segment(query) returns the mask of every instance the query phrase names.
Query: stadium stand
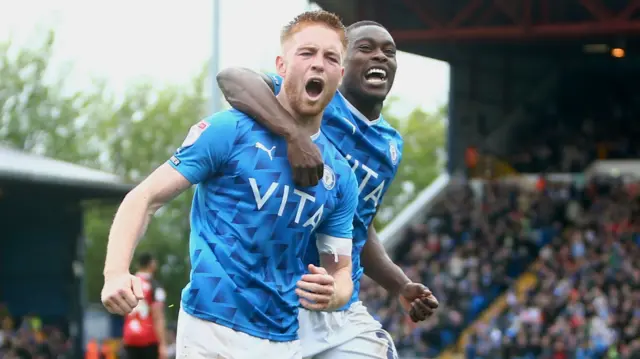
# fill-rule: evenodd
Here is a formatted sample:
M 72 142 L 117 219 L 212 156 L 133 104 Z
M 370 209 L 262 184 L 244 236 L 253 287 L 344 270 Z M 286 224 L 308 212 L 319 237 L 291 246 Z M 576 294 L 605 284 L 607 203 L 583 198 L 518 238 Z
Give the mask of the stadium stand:
M 84 344 L 83 315 L 87 304 L 83 300 L 83 249 L 82 202 L 90 199 L 119 200 L 133 187 L 116 176 L 80 166 L 0 146 L 0 218 L 2 222 L 2 236 L 0 240 L 0 358 L 17 358 L 60 359 L 83 358 Z
M 54 326 L 43 325 L 40 319 L 35 316 L 27 316 L 20 318 L 18 322 L 14 322 L 5 306 L 0 306 L 0 358 L 61 358 L 59 359 L 71 358 L 70 354 L 72 346 L 70 339 L 58 328 Z
M 485 182 L 480 180 L 449 185 L 442 201 L 432 207 L 425 223 L 412 226 L 396 253 L 402 253 L 397 258 L 413 279 L 427 283 L 443 305 L 435 318 L 416 325 L 405 317 L 395 301 L 368 280 L 363 284 L 363 301 L 393 335 L 403 358 L 433 358 L 449 345 L 458 350 L 445 350 L 443 358 L 455 352 L 468 359 L 515 358 L 636 358 L 640 353 L 640 263 L 637 259 L 640 254 L 640 212 L 639 183 L 631 176 L 614 176 L 594 174 L 587 181 L 582 175 L 562 176 L 557 180 L 533 177 Z M 612 163 L 600 162 L 591 166 L 584 173 L 592 173 L 594 168 L 611 172 Z
M 640 103 L 637 92 L 632 86 L 639 75 L 629 74 L 622 78 L 606 73 L 602 74 L 594 73 L 587 77 L 575 75 L 565 80 L 565 85 L 572 88 L 558 87 L 556 97 L 561 100 L 529 109 L 528 116 L 537 119 L 528 126 L 519 127 L 513 135 L 518 137 L 522 146 L 509 160 L 517 171 L 528 173 L 560 173 L 581 172 L 596 159 L 635 159 L 640 157 L 640 143 L 632 139 L 640 137 L 640 122 L 636 121 L 640 114 Z M 541 131 L 539 135 L 530 137 L 531 131 Z
M 566 224 L 562 229 L 562 233 L 540 251 L 540 257 L 532 271 L 539 279 L 537 285 L 519 299 L 512 291 L 507 296 L 508 305 L 503 312 L 486 323 L 477 325 L 465 349 L 465 358 L 600 358 L 637 358 L 640 354 L 640 238 L 637 233 L 639 228 L 640 202 L 637 196 L 638 183 L 625 184 L 617 179 L 601 179 L 591 183 L 583 190 L 573 192 L 566 202 Z
M 523 121 L 509 133 L 516 145 L 501 159 L 480 147 L 466 162 L 470 180 L 454 177 L 441 192 L 447 194 L 433 198 L 424 211 L 405 214 L 419 223 L 404 219 L 405 232 L 397 231 L 392 246 L 388 247 L 412 278 L 428 284 L 442 305 L 436 316 L 424 323 L 412 324 L 401 311 L 396 301 L 370 282 L 363 286 L 363 300 L 393 335 L 403 358 L 458 358 L 481 359 L 505 358 L 532 359 L 540 358 L 567 359 L 634 359 L 640 357 L 640 260 L 640 200 L 638 193 L 640 170 L 640 144 L 635 140 L 640 134 L 640 98 L 633 84 L 640 74 L 594 70 L 590 72 L 564 73 L 545 101 L 524 106 Z
M 551 240 L 555 230 L 556 212 L 556 202 L 551 196 L 532 191 L 523 191 L 515 185 L 505 184 L 491 184 L 476 186 L 469 184 L 453 184 L 448 187 L 446 196 L 431 212 L 425 224 L 415 225 L 407 234 L 408 239 L 397 252 L 406 254 L 397 258 L 412 279 L 426 283 L 443 305 L 435 318 L 415 326 L 404 316 L 394 300 L 385 296 L 383 291 L 367 282 L 363 283 L 363 300 L 372 311 L 378 314 L 379 318 L 396 339 L 399 351 L 409 351 L 417 357 L 433 357 L 447 346 L 453 343 L 464 327 L 480 314 L 537 256 L 537 247 Z

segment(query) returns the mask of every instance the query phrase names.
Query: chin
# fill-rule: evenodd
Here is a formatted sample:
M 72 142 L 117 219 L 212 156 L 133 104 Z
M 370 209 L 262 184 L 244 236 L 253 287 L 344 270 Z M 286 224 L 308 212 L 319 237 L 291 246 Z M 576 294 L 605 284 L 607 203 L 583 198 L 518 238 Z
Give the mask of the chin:
M 386 89 L 375 89 L 377 90 L 370 89 L 366 89 L 368 90 L 363 90 L 362 93 L 365 98 L 365 99 L 373 101 L 380 102 L 384 101 L 388 95 L 389 91 Z
M 305 117 L 311 117 L 319 115 L 324 110 L 324 106 L 318 103 L 314 103 L 316 104 L 304 104 L 295 109 L 298 114 Z

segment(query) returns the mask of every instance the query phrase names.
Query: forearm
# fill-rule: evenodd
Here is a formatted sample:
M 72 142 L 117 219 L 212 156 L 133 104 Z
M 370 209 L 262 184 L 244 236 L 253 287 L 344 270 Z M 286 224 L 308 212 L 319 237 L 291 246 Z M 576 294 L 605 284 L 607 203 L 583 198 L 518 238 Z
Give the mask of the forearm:
M 163 308 L 159 308 L 154 314 L 153 320 L 154 330 L 156 334 L 158 341 L 159 346 L 166 346 L 166 337 L 165 333 L 166 323 Z
M 402 269 L 391 260 L 379 239 L 373 226 L 369 226 L 368 237 L 361 254 L 361 261 L 364 269 L 364 273 L 390 293 L 394 295 L 398 294 L 406 284 L 411 282 Z
M 135 248 L 139 240 L 143 235 L 150 220 L 153 213 L 150 207 L 149 202 L 143 195 L 133 192 L 126 196 L 118 210 L 114 219 L 109 235 L 104 271 L 105 277 L 111 273 L 117 273 L 128 272 Z
M 338 269 L 332 273 L 328 273 L 333 276 L 335 282 L 334 289 L 334 294 L 331 300 L 327 309 L 328 311 L 337 310 L 345 306 L 349 301 L 353 293 L 352 268 L 350 264 L 349 266 Z
M 251 116 L 259 123 L 264 126 L 270 131 L 287 139 L 291 138 L 297 135 L 297 124 L 294 119 L 279 102 L 275 96 L 273 91 L 260 74 L 248 69 L 240 68 L 229 68 L 220 72 L 217 76 L 217 82 L 225 98 L 231 106 Z

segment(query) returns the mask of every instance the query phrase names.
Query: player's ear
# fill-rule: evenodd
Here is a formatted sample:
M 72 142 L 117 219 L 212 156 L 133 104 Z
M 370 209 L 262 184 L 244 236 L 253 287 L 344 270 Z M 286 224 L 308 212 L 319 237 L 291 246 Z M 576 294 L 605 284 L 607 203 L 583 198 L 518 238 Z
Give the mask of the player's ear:
M 279 56 L 276 57 L 276 70 L 278 74 L 279 75 L 284 78 L 286 74 L 286 65 L 283 57 L 279 55 Z

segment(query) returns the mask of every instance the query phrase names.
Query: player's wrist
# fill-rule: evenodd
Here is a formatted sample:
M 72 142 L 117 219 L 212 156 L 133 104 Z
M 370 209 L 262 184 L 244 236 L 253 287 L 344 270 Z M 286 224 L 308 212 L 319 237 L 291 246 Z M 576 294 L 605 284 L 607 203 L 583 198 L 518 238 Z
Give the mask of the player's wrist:
M 302 138 L 301 135 L 302 131 L 299 127 L 295 125 L 291 125 L 284 128 L 284 137 L 286 142 L 289 143 L 294 143 Z
M 388 290 L 392 295 L 397 295 L 402 296 L 405 291 L 408 287 L 410 285 L 413 283 L 409 278 L 405 278 L 402 280 L 397 282 L 397 284 Z
M 103 272 L 103 277 L 106 279 L 117 277 L 125 275 L 130 275 L 130 272 L 128 268 L 125 269 L 121 268 L 106 268 Z
M 350 300 L 353 293 L 353 285 L 348 285 L 345 283 L 340 284 L 336 283 L 334 286 L 334 291 L 328 306 L 328 311 L 333 311 L 338 310 L 346 305 Z M 350 276 L 348 279 L 351 280 Z

